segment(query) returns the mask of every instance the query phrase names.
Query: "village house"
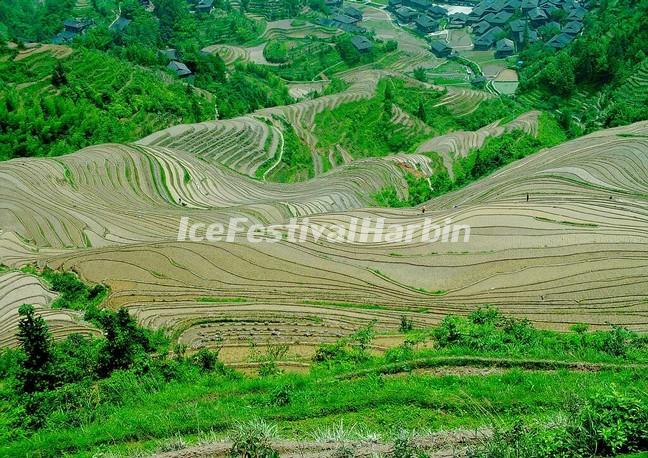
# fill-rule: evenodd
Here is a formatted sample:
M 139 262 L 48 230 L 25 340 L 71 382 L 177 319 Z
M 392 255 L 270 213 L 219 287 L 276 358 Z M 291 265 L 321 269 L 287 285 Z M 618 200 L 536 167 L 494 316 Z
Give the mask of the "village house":
M 444 41 L 435 40 L 430 43 L 430 48 L 432 53 L 436 56 L 440 58 L 445 58 L 449 57 L 452 53 L 452 49 Z
M 64 31 L 76 34 L 83 34 L 93 23 L 90 19 L 69 19 L 64 21 Z
M 195 10 L 198 13 L 204 13 L 208 14 L 212 12 L 213 8 L 214 0 L 200 0 L 200 2 L 196 5 Z
M 184 63 L 177 61 L 172 61 L 167 65 L 167 69 L 168 69 L 175 73 L 178 77 L 182 78 L 186 78 L 192 75 L 191 71 Z
M 63 31 L 58 34 L 52 39 L 52 43 L 55 44 L 59 45 L 69 43 L 76 37 L 78 36 L 78 34 L 66 31 Z
M 373 48 L 373 42 L 363 36 L 355 36 L 350 40 L 355 49 L 362 53 L 365 53 L 369 51 Z
M 404 5 L 408 6 L 417 10 L 424 11 L 432 6 L 432 4 L 430 0 L 404 0 Z
M 563 48 L 569 44 L 575 37 L 566 33 L 559 33 L 550 39 L 546 44 L 548 46 L 558 50 Z
M 524 13 L 528 13 L 529 11 L 538 7 L 538 0 L 523 0 L 521 5 L 521 9 Z
M 573 35 L 577 35 L 582 30 L 583 26 L 582 22 L 576 21 L 570 21 L 563 26 L 561 31 L 568 34 Z
M 363 18 L 363 13 L 359 10 L 353 7 L 347 7 L 342 10 L 343 14 L 347 16 L 351 17 L 357 20 L 357 21 L 361 21 Z
M 587 12 L 587 10 L 580 6 L 570 11 L 567 17 L 568 22 L 569 21 L 582 21 Z
M 488 31 L 492 26 L 486 21 L 482 21 L 472 26 L 472 29 L 473 33 L 479 36 L 482 35 Z
M 471 79 L 470 82 L 473 87 L 479 88 L 483 88 L 486 86 L 487 80 L 484 76 L 479 75 Z
M 513 16 L 511 12 L 501 11 L 492 17 L 486 20 L 491 24 L 494 25 L 501 26 L 505 25 L 511 18 Z
M 496 44 L 495 58 L 504 58 L 514 54 L 515 52 L 515 45 L 513 41 L 509 39 L 506 38 L 498 40 Z
M 538 8 L 535 8 L 529 11 L 528 11 L 527 15 L 531 22 L 534 27 L 540 27 L 548 21 L 548 17 L 544 11 Z
M 122 16 L 121 16 L 115 20 L 110 26 L 109 29 L 114 32 L 120 33 L 124 31 L 128 26 L 131 22 L 132 21 Z
M 513 21 L 512 20 L 509 24 L 509 28 L 510 27 L 512 32 L 515 33 L 523 32 L 527 27 L 527 22 L 522 19 L 518 19 Z
M 345 24 L 356 25 L 360 20 L 361 19 L 344 14 L 338 14 L 334 16 L 333 16 L 332 20 L 337 23 L 341 24 Z
M 496 41 L 500 36 L 504 35 L 504 30 L 499 27 L 494 27 L 487 32 L 477 38 L 474 42 L 474 50 L 488 50 L 492 48 Z
M 169 61 L 175 61 L 179 60 L 179 55 L 176 49 L 172 48 L 165 48 L 167 49 L 160 50 L 159 49 L 158 54 L 164 58 Z
M 444 8 L 435 5 L 431 7 L 426 10 L 426 14 L 430 17 L 434 19 L 440 19 L 445 17 L 448 13 L 448 11 Z
M 397 19 L 402 23 L 409 23 L 413 21 L 418 15 L 418 13 L 410 8 L 406 7 L 399 7 L 395 12 Z
M 515 32 L 513 35 L 515 41 L 519 46 L 525 43 L 530 44 L 528 45 L 535 43 L 540 40 L 537 31 L 531 29 L 527 29 L 525 37 L 525 31 Z
M 522 0 L 507 0 L 504 6 L 503 10 L 506 11 L 513 13 L 521 8 Z
M 421 15 L 414 21 L 418 31 L 422 33 L 429 33 L 437 31 L 439 27 L 438 22 L 426 15 Z
M 52 44 L 63 44 L 68 43 L 72 41 L 79 35 L 83 34 L 89 27 L 93 25 L 93 21 L 89 19 L 68 19 L 63 22 L 64 30 L 55 36 L 52 40 Z
M 457 13 L 450 16 L 449 17 L 449 21 L 446 27 L 449 29 L 458 28 L 462 28 L 466 26 L 467 22 L 468 15 L 464 13 Z

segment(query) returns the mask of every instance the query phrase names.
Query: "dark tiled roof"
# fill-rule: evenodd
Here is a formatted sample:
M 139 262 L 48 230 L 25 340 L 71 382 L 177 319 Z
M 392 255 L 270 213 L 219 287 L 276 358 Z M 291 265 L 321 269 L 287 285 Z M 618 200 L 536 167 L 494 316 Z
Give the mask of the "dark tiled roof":
M 121 32 L 127 28 L 131 21 L 128 19 L 122 16 L 121 16 L 110 26 L 110 30 Z
M 363 36 L 354 36 L 351 40 L 351 42 L 357 50 L 365 50 L 373 48 L 373 44 L 370 40 Z
M 568 34 L 564 33 L 559 33 L 550 39 L 547 43 L 547 45 L 553 47 L 557 49 L 561 49 L 568 45 L 572 41 L 574 37 Z
M 512 40 L 508 39 L 500 39 L 496 44 L 496 50 L 499 52 L 503 52 L 514 51 L 515 49 L 514 43 Z
M 576 21 L 570 21 L 562 28 L 562 32 L 570 34 L 577 34 L 582 30 L 583 26 L 582 22 Z
M 171 70 L 177 74 L 179 76 L 187 76 L 192 74 L 191 70 L 187 67 L 184 63 L 176 61 L 171 61 L 167 66 L 167 68 Z

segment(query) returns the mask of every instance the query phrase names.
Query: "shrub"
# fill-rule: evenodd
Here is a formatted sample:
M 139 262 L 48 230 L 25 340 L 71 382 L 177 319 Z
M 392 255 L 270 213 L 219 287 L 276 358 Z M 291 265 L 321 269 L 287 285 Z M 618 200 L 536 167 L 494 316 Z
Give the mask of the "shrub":
M 462 334 L 460 331 L 461 318 L 451 315 L 446 315 L 438 327 L 434 329 L 433 334 L 437 342 L 441 346 L 447 346 L 457 342 L 462 338 Z
M 277 436 L 277 430 L 275 426 L 269 424 L 262 420 L 254 420 L 249 422 L 237 424 L 232 434 L 231 439 L 233 443 L 230 453 L 230 457 L 257 458 L 272 458 L 279 457 L 278 453 L 272 446 L 272 440 Z
M 400 324 L 399 328 L 400 332 L 405 333 L 413 330 L 414 326 L 413 321 L 405 315 L 401 316 Z
M 413 74 L 414 78 L 420 81 L 425 82 L 427 81 L 427 77 L 425 68 L 421 67 L 417 67 L 416 69 L 415 67 Z
M 116 369 L 127 369 L 132 366 L 138 353 L 147 352 L 154 350 L 144 330 L 140 328 L 124 307 L 115 313 L 108 311 L 104 311 L 99 318 L 99 322 L 104 332 L 106 339 L 100 350 L 98 366 L 97 371 L 100 376 L 106 376 Z
M 404 430 L 401 430 L 394 440 L 388 455 L 389 458 L 417 458 L 424 455 L 421 450 L 414 442 L 414 438 L 412 433 Z
M 192 358 L 194 363 L 202 370 L 206 372 L 214 370 L 218 362 L 219 352 L 217 351 L 212 351 L 206 348 L 202 348 Z
M 288 49 L 286 43 L 282 41 L 278 40 L 270 40 L 267 44 L 263 50 L 264 57 L 271 63 L 285 63 L 288 59 Z
M 583 409 L 577 413 L 575 425 L 570 429 L 569 433 L 576 438 L 575 443 L 583 450 L 578 450 L 585 455 L 593 454 L 602 455 L 616 455 L 622 452 L 641 450 L 648 448 L 648 399 L 644 396 L 619 393 L 614 388 L 609 392 L 597 394 L 590 398 Z
M 474 311 L 469 314 L 469 318 L 473 324 L 495 324 L 499 323 L 502 317 L 498 309 L 489 306 L 487 307 L 479 307 Z
M 294 387 L 289 384 L 276 387 L 270 394 L 269 404 L 276 406 L 285 406 L 290 404 L 292 400 Z
M 534 425 L 528 425 L 520 421 L 511 426 L 495 427 L 493 435 L 483 440 L 481 444 L 469 451 L 468 456 L 475 458 L 526 457 L 567 457 L 616 456 L 621 453 L 645 450 L 648 446 L 648 402 L 645 393 L 620 393 L 613 388 L 611 392 L 598 394 L 586 399 L 575 398 L 565 415 L 551 425 L 544 422 Z
M 344 341 L 341 340 L 331 344 L 325 343 L 319 346 L 316 351 L 313 357 L 313 362 L 320 363 L 327 362 L 345 359 L 347 353 L 345 348 L 346 344 Z

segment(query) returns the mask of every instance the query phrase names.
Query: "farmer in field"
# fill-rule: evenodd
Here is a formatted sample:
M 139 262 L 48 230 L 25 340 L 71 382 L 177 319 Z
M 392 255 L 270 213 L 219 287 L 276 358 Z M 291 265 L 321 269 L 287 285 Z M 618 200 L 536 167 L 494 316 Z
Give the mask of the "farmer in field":
M 426 207 L 424 206 L 422 206 L 421 210 L 423 215 L 424 213 L 425 215 L 426 209 Z

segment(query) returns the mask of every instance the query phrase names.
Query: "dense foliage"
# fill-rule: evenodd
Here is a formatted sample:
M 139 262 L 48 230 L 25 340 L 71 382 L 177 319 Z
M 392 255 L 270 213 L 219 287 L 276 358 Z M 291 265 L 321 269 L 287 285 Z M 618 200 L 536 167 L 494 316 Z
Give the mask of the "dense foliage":
M 69 18 L 77 0 L 45 0 L 41 2 L 36 2 L 32 0 L 0 0 L 0 42 L 10 39 L 15 39 L 19 41 L 46 41 L 61 30 L 63 21 Z
M 542 114 L 538 126 L 538 131 L 535 136 L 528 134 L 521 130 L 516 130 L 502 134 L 501 136 L 488 138 L 480 148 L 472 149 L 466 156 L 456 158 L 453 164 L 453 179 L 449 174 L 439 157 L 434 154 L 433 158 L 437 160 L 437 171 L 431 178 L 417 177 L 410 173 L 405 175 L 407 186 L 407 197 L 401 198 L 398 194 L 395 187 L 391 186 L 384 189 L 374 195 L 377 205 L 387 207 L 409 207 L 419 205 L 435 197 L 460 188 L 470 183 L 488 175 L 502 167 L 536 152 L 543 148 L 554 146 L 566 140 L 567 136 L 557 121 L 547 114 Z
M 646 53 L 648 40 L 648 0 L 602 0 L 595 3 L 595 8 L 585 17 L 584 33 L 563 51 L 553 51 L 539 43 L 523 51 L 519 57 L 524 63 L 521 72 L 520 92 L 524 94 L 535 89 L 540 91 L 547 102 L 538 101 L 541 105 L 571 112 L 583 121 L 582 129 L 589 131 L 604 127 L 622 125 L 648 118 L 648 92 L 639 88 L 633 92 L 634 97 L 624 97 L 623 87 L 625 82 L 648 65 Z M 576 107 L 570 107 L 570 98 L 579 96 L 580 101 Z M 602 106 L 590 107 L 595 101 L 589 99 L 596 99 L 602 102 Z
M 59 64 L 56 59 L 44 53 L 19 61 L 0 62 L 0 84 L 3 88 L 0 98 L 0 160 L 16 157 L 55 156 L 75 151 L 89 145 L 111 142 L 128 142 L 165 127 L 183 122 L 197 122 L 213 116 L 213 104 L 180 83 L 166 82 L 153 72 L 130 65 L 100 52 L 87 50 L 76 52 Z

